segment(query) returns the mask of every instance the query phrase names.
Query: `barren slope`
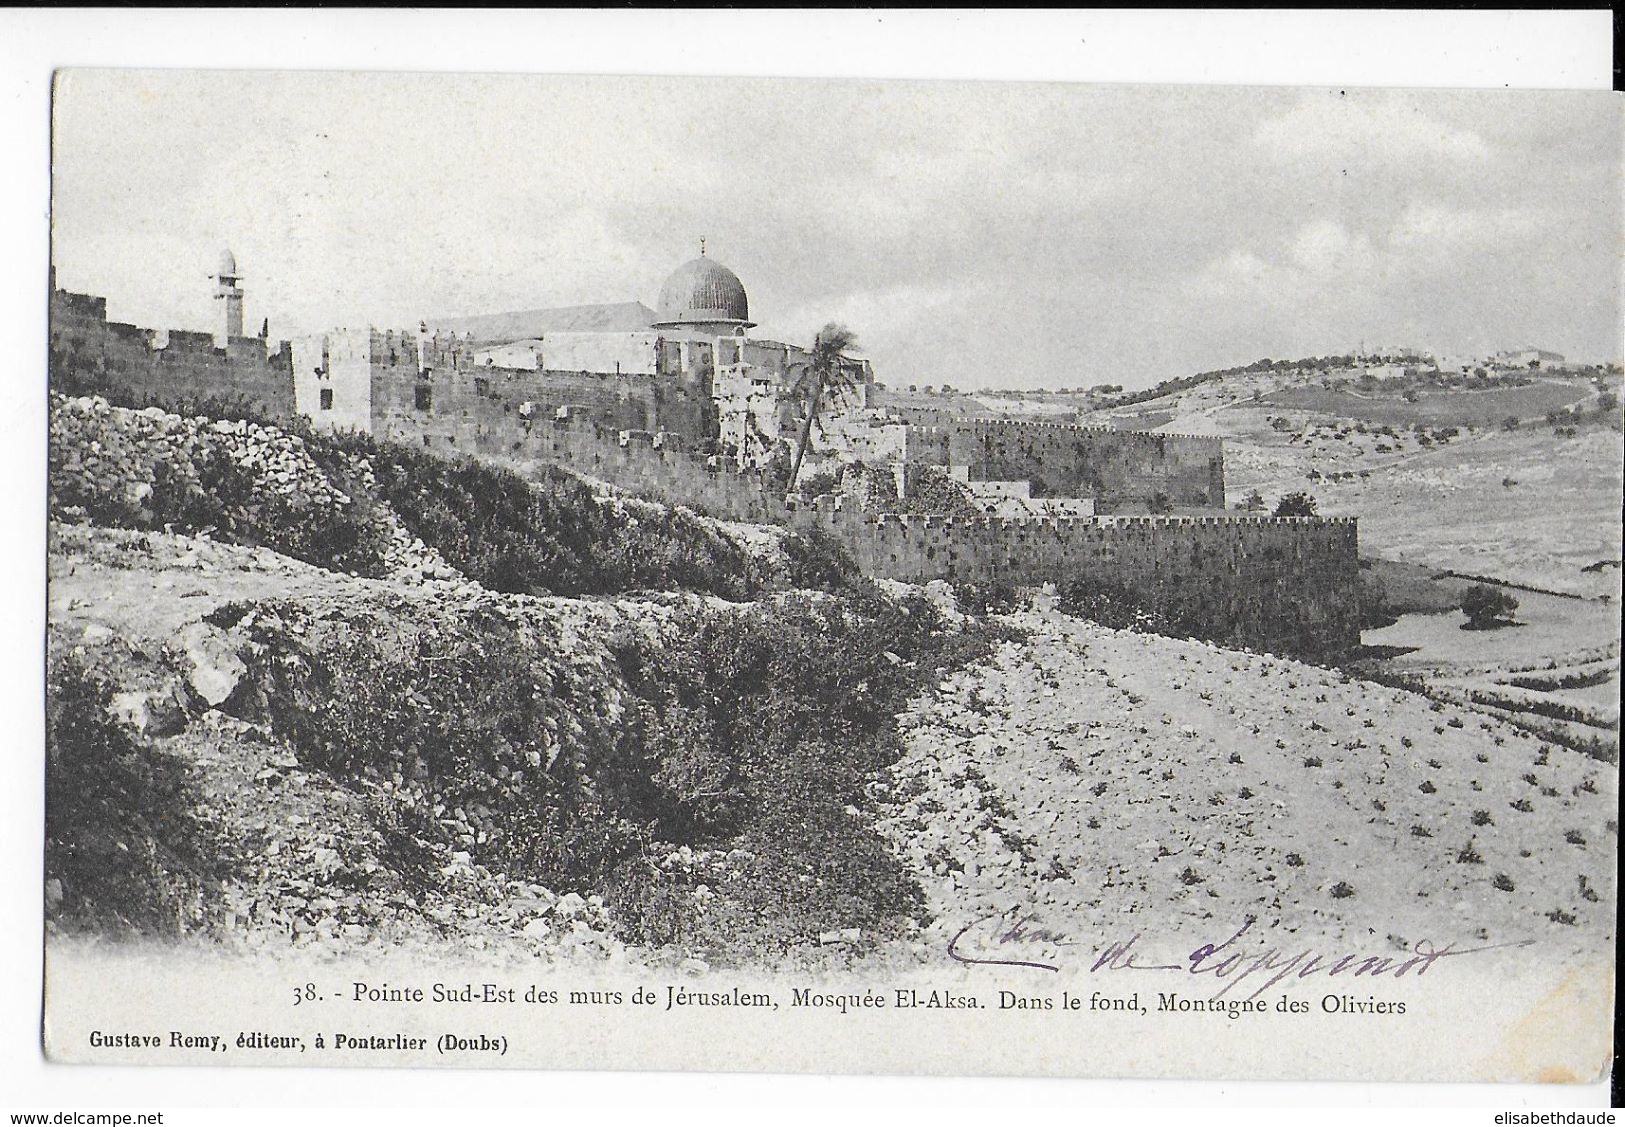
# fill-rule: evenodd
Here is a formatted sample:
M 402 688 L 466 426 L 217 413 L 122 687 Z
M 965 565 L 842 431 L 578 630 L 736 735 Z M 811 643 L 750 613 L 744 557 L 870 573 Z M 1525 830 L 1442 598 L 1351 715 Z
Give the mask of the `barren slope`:
M 951 679 L 907 719 L 908 753 L 894 769 L 894 803 L 886 826 L 895 844 L 922 873 L 935 921 L 926 940 L 938 949 L 965 923 L 1021 904 L 1069 927 L 1225 935 L 1253 915 L 1259 928 L 1401 948 L 1417 942 L 1538 940 L 1562 949 L 1604 940 L 1612 931 L 1617 770 L 1484 716 L 1296 662 L 1166 638 L 1108 630 L 1048 610 L 1018 615 L 1031 640 Z

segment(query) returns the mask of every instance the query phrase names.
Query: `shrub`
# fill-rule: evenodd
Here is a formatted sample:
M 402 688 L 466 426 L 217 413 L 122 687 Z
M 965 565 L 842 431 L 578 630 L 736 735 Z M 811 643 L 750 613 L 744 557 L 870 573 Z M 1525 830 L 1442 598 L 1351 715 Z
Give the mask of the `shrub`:
M 528 477 L 469 458 L 450 459 L 399 444 L 374 442 L 362 436 L 348 435 L 311 446 L 312 454 L 330 466 L 345 452 L 369 457 L 380 498 L 389 504 L 407 530 L 440 553 L 453 566 L 490 589 L 515 593 L 600 594 L 649 589 L 692 590 L 736 600 L 750 598 L 766 585 L 761 568 L 740 546 L 682 510 L 598 500 L 582 480 L 557 467 L 543 466 Z
M 1166 614 L 1148 607 L 1146 597 L 1123 584 L 1093 576 L 1080 576 L 1060 584 L 1058 605 L 1063 612 L 1115 629 L 1127 629 L 1182 637 L 1178 624 Z
M 992 614 L 1001 614 L 1013 612 L 1021 606 L 1020 593 L 1014 583 L 991 581 L 984 583 L 960 583 L 954 587 L 956 600 L 961 611 L 982 617 Z
M 51 653 L 47 673 L 45 864 L 47 881 L 56 881 L 63 897 L 52 913 L 56 923 L 67 928 L 170 936 L 220 925 L 219 899 L 204 894 L 232 873 L 237 858 L 234 844 L 197 814 L 197 779 L 191 766 L 138 740 L 108 716 L 111 689 L 84 669 L 73 657 Z
M 1273 512 L 1275 517 L 1311 517 L 1316 515 L 1317 505 L 1315 498 L 1306 492 L 1301 491 L 1285 495 L 1279 499 Z
M 1386 585 L 1379 576 L 1361 573 L 1358 582 L 1360 625 L 1361 629 L 1375 629 L 1394 624 L 1398 617 L 1388 609 Z
M 701 616 L 676 631 L 675 640 L 655 647 L 631 637 L 615 645 L 616 658 L 634 695 L 624 729 L 648 775 L 638 786 L 639 808 L 655 840 L 736 845 L 754 857 L 745 869 L 707 884 L 713 897 L 701 912 L 692 897 L 667 897 L 640 908 L 626 925 L 628 939 L 674 934 L 717 950 L 780 948 L 810 941 L 822 930 L 843 926 L 885 930 L 920 909 L 921 894 L 875 833 L 864 795 L 865 783 L 901 754 L 894 715 L 899 705 L 942 665 L 966 660 L 996 636 L 952 639 L 928 603 L 879 601 L 857 614 L 849 601 L 790 596 L 777 605 Z M 622 873 L 610 903 L 629 902 L 666 877 Z
M 474 852 L 483 863 L 512 868 L 533 880 L 582 893 L 634 848 L 635 830 L 601 804 L 598 788 L 627 774 L 627 750 L 617 744 L 604 713 L 600 684 L 570 664 L 541 624 L 516 621 L 493 609 L 393 608 L 386 614 L 366 607 L 314 616 L 297 605 L 269 603 L 236 627 L 248 636 L 251 665 L 244 709 L 267 719 L 274 733 L 295 747 L 302 762 L 349 784 L 390 780 L 452 810 L 460 831 L 478 839 Z
M 860 593 L 869 599 L 880 599 L 878 589 L 862 575 L 853 559 L 842 543 L 821 526 L 814 526 L 806 530 L 788 532 L 781 543 L 788 562 L 788 579 L 791 587 L 838 593 Z
M 1509 624 L 1519 602 L 1500 588 L 1482 584 L 1475 584 L 1462 593 L 1460 608 L 1469 620 L 1464 628 L 1481 630 Z

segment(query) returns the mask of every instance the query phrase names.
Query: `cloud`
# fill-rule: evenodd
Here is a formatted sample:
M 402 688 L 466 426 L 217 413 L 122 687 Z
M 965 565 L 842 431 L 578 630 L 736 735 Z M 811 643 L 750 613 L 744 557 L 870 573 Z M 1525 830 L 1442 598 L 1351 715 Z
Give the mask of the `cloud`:
M 1491 156 L 1491 148 L 1477 131 L 1456 127 L 1428 113 L 1416 95 L 1364 91 L 1328 91 L 1305 95 L 1290 111 L 1260 123 L 1253 140 L 1278 160 L 1288 161 L 1308 157 L 1334 156 L 1347 161 L 1405 161 L 1424 154 L 1461 162 L 1480 162 Z
M 1507 247 L 1544 234 L 1550 225 L 1550 218 L 1537 207 L 1472 208 L 1450 207 L 1432 203 L 1414 202 L 1408 205 L 1395 224 L 1391 237 L 1392 244 L 1399 250 L 1438 253 L 1448 250 L 1490 246 Z
M 863 325 L 880 326 L 885 333 L 906 335 L 930 312 L 957 304 L 960 299 L 959 291 L 944 286 L 900 285 L 881 290 L 830 294 L 807 301 L 775 317 L 775 323 L 798 339 L 810 339 L 823 324 L 833 322 L 853 326 Z
M 1370 273 L 1379 267 L 1378 255 L 1369 238 L 1362 235 L 1353 235 L 1337 222 L 1318 220 L 1301 227 L 1291 246 L 1291 259 L 1301 271 L 1313 276 L 1323 277 Z
M 56 139 L 53 255 L 62 285 L 108 296 L 115 317 L 155 326 L 208 328 L 216 316 L 206 277 L 222 245 L 231 245 L 248 275 L 249 320 L 270 315 L 273 333 L 590 301 L 653 300 L 664 277 L 707 236 L 710 253 L 740 274 L 764 330 L 800 341 L 830 319 L 853 328 L 882 379 L 963 386 L 1147 382 L 1262 356 L 1340 348 L 1363 335 L 1387 341 L 1500 330 L 1573 355 L 1619 354 L 1620 110 L 1612 95 L 1440 91 L 1336 92 L 1046 84 L 697 80 L 291 73 L 75 73 L 63 84 Z

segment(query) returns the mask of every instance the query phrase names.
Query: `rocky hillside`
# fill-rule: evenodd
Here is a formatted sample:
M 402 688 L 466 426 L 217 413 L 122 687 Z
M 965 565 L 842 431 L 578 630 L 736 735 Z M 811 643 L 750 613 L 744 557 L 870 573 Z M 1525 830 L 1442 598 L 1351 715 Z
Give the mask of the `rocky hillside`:
M 1291 661 L 1082 622 L 1050 607 L 1009 613 L 1009 591 L 945 592 L 867 583 L 829 542 L 724 524 L 594 489 L 562 472 L 533 479 L 368 442 L 58 398 L 53 404 L 46 897 L 54 931 L 333 951 L 447 945 L 516 957 L 798 962 L 937 957 L 956 923 L 1025 903 L 1101 929 L 1123 918 L 1173 930 L 1252 916 L 1271 929 L 1348 935 L 1380 918 L 1396 946 L 1421 936 L 1532 937 L 1579 945 L 1611 931 L 1617 770 L 1489 714 Z
M 913 926 L 919 890 L 875 834 L 866 784 L 898 754 L 895 712 L 942 667 L 978 653 L 974 629 L 953 627 L 916 592 L 889 593 L 861 578 L 831 542 L 723 524 L 626 497 L 601 495 L 563 472 L 529 480 L 476 463 L 439 461 L 398 447 L 58 398 L 53 404 L 50 579 L 49 894 L 53 926 L 66 930 L 208 935 L 225 942 L 359 944 L 444 941 L 553 948 L 586 934 L 599 952 L 622 944 L 721 958 L 797 951 L 834 926 L 871 944 Z
M 1539 940 L 1550 949 L 1602 943 L 1613 933 L 1618 796 L 1616 766 L 1537 739 L 1492 717 L 1290 660 L 1095 626 L 1048 610 L 1019 614 L 1026 641 L 1001 647 L 992 661 L 954 674 L 905 719 L 908 752 L 895 766 L 884 830 L 924 880 L 933 923 L 920 948 L 937 953 L 963 924 L 1022 905 L 1077 934 L 1123 931 L 1195 937 L 1254 918 L 1259 931 L 1368 943 L 1373 923 L 1390 929 L 1379 941 L 1399 950 L 1420 939 Z

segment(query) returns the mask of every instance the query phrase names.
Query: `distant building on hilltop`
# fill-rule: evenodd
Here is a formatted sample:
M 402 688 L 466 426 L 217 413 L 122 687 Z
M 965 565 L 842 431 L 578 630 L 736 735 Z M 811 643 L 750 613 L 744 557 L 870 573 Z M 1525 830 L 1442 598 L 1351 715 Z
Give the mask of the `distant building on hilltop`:
M 1548 368 L 1561 367 L 1566 362 L 1563 354 L 1540 349 L 1529 346 L 1497 352 L 1492 358 L 1493 362 L 1500 366 L 1517 368 L 1527 368 L 1531 367 Z

